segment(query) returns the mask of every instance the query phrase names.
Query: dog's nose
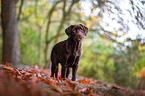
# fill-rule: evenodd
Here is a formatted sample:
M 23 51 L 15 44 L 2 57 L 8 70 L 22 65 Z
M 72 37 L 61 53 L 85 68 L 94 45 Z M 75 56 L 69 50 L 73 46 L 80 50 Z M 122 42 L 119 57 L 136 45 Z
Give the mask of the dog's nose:
M 81 35 L 78 35 L 78 38 L 81 38 Z

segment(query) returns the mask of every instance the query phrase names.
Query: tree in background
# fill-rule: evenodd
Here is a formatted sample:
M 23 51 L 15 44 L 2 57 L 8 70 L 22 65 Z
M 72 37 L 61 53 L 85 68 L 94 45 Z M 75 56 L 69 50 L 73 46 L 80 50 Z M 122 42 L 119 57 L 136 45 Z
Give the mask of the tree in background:
M 2 15 L 1 13 L 2 26 L 3 42 L 3 50 L 2 59 L 3 63 L 8 62 L 13 64 L 13 65 L 21 63 L 20 62 L 20 53 L 19 38 L 18 26 L 17 21 L 16 9 L 16 5 L 18 0 L 1 0 L 2 6 L 1 11 Z

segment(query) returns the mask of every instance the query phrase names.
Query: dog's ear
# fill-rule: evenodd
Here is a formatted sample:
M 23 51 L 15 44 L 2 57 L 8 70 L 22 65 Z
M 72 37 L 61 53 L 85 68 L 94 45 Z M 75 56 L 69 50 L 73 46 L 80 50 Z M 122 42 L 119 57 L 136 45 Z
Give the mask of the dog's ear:
M 71 30 L 73 29 L 74 25 L 70 25 L 69 27 L 65 29 L 65 33 L 69 36 L 67 37 L 71 37 Z
M 85 36 L 87 36 L 88 30 L 89 29 L 85 26 L 81 24 L 78 24 L 83 27 L 83 29 Z

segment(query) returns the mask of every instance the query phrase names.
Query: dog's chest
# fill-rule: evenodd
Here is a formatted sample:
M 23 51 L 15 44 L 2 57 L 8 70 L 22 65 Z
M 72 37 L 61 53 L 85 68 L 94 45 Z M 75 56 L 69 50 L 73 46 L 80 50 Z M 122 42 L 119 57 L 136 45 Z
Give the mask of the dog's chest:
M 76 59 L 78 55 L 71 55 L 68 57 L 67 64 L 67 65 L 71 67 L 72 66 L 75 64 Z
M 76 43 L 71 43 L 69 46 L 70 54 L 72 55 L 76 55 L 78 52 L 81 46 L 80 47 L 80 42 L 74 42 Z
M 76 60 L 79 55 L 79 49 L 77 48 L 72 48 L 71 52 L 70 50 L 69 53 L 67 63 L 67 65 L 71 66 L 70 67 L 74 65 L 76 62 Z
M 68 41 L 66 42 L 62 42 L 61 46 L 59 46 L 61 47 L 57 49 L 60 50 L 56 53 L 58 53 L 58 55 L 60 63 L 65 64 L 69 67 L 72 67 L 76 62 L 78 57 L 79 57 L 81 50 L 81 42 L 74 42 Z

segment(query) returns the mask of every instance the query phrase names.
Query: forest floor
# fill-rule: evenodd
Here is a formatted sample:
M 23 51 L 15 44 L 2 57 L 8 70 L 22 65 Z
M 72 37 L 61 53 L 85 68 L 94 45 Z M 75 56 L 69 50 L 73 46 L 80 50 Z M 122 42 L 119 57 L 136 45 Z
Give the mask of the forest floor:
M 37 67 L 39 66 L 30 67 L 23 65 L 15 66 L 9 66 L 9 63 L 4 64 L 6 65 L 0 64 L 0 96 L 145 96 L 145 90 L 133 90 L 121 87 L 117 85 L 113 84 L 105 83 L 98 80 L 90 79 L 92 78 L 87 78 L 80 76 L 76 77 L 79 79 L 76 81 L 71 81 L 70 79 L 66 80 L 63 80 L 60 75 L 58 79 L 50 78 L 50 71 L 47 69 Z

